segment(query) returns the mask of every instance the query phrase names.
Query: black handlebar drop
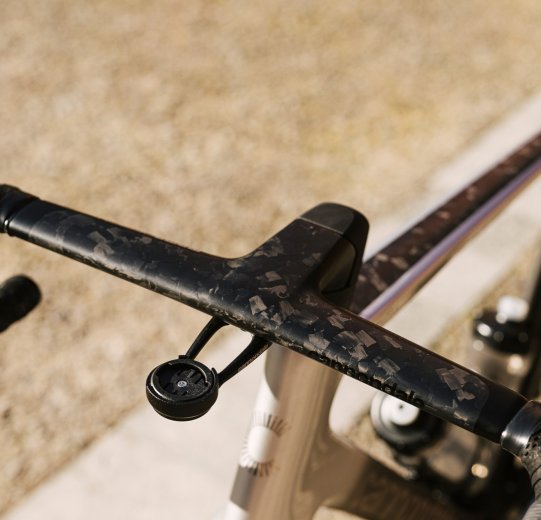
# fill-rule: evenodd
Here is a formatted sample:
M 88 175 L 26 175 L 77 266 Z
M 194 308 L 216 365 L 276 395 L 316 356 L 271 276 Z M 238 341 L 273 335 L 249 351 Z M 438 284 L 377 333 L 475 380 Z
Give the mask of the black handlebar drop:
M 0 332 L 4 331 L 11 325 L 25 316 L 38 305 L 41 299 L 41 293 L 36 283 L 26 276 L 20 275 L 7 279 L 0 287 Z

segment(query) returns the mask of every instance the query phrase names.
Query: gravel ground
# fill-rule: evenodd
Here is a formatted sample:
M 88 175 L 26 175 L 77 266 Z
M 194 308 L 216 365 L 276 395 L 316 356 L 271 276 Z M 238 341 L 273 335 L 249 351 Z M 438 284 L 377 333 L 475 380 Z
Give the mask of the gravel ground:
M 0 129 L 1 181 L 79 209 L 196 248 L 223 255 L 242 255 L 307 208 L 328 199 L 357 207 L 376 219 L 419 194 L 431 172 L 541 86 L 541 39 L 536 36 L 541 19 L 541 3 L 534 1 L 474 0 L 453 2 L 408 0 L 383 2 L 283 1 L 242 3 L 235 1 L 64 1 L 30 2 L 6 0 L 0 4 Z M 0 510 L 6 508 L 94 439 L 143 399 L 144 380 L 150 367 L 182 351 L 206 318 L 164 299 L 3 236 L 0 279 L 25 271 L 42 285 L 44 302 L 33 315 L 0 338 Z

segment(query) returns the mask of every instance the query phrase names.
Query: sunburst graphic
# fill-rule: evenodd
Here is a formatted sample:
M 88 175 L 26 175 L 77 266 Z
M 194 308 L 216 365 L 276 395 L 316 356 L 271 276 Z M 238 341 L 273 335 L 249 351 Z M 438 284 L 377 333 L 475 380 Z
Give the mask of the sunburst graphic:
M 277 469 L 275 458 L 276 445 L 278 440 L 289 428 L 286 421 L 267 412 L 256 411 L 253 416 L 248 434 L 243 444 L 239 464 L 243 468 L 249 471 L 253 476 L 260 477 L 268 477 L 271 473 Z

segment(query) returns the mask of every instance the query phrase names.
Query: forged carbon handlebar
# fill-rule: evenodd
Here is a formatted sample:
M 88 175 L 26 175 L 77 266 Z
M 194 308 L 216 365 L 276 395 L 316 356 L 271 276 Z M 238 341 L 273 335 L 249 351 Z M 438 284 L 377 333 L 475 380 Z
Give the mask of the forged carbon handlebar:
M 451 257 L 469 237 L 478 232 L 541 171 L 541 133 L 407 230 L 361 266 L 368 222 L 356 211 L 330 203 L 312 209 L 248 255 L 234 259 L 220 258 L 195 251 L 41 200 L 10 186 L 0 185 L 0 230 L 67 256 L 204 311 L 214 317 L 184 357 L 195 367 L 195 355 L 214 331 L 227 322 L 255 334 L 248 348 L 217 377 L 220 385 L 274 341 L 359 380 L 413 404 L 441 418 L 501 444 L 503 448 L 518 456 L 530 474 L 536 498 L 527 518 L 538 518 L 541 500 L 541 405 L 494 383 L 371 322 L 383 323 Z M 191 410 L 187 420 L 201 415 L 201 410 Z M 217 373 L 204 368 L 211 379 Z
M 196 308 L 268 341 L 279 343 L 341 372 L 405 400 L 443 419 L 498 443 L 506 426 L 526 402 L 525 398 L 336 305 L 328 300 L 340 301 L 350 290 L 361 259 L 367 232 L 367 223 L 363 216 L 353 210 L 334 204 L 323 204 L 306 213 L 248 255 L 233 259 L 220 258 L 191 250 L 36 198 L 4 184 L 0 189 L 0 219 L 2 231 L 90 265 Z

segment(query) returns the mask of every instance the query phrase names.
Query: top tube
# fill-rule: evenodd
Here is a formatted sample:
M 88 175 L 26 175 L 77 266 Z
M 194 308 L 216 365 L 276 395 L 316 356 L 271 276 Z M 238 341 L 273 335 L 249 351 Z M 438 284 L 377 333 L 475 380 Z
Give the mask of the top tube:
M 468 241 L 487 225 L 523 190 L 537 177 L 541 168 L 541 132 L 504 160 L 486 172 L 402 233 L 362 265 L 351 310 L 373 321 L 384 323 L 407 301 Z

